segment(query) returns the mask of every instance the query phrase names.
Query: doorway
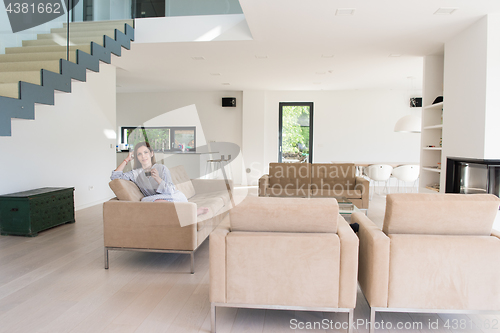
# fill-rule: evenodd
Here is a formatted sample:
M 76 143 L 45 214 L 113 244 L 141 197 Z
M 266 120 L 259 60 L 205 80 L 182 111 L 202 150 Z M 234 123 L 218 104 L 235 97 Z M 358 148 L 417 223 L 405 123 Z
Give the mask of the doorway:
M 313 157 L 313 102 L 283 102 L 279 104 L 279 151 L 278 162 L 295 163 L 312 163 Z

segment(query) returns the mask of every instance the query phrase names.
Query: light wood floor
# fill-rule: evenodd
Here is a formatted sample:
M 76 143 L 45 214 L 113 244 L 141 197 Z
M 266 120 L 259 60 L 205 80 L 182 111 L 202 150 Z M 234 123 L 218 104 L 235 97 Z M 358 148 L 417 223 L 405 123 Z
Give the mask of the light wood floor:
M 0 236 L 0 332 L 16 333 L 21 332 L 121 332 L 210 332 L 210 319 L 208 259 L 208 241 L 203 244 L 195 255 L 195 275 L 189 274 L 190 261 L 188 255 L 126 252 L 110 251 L 110 270 L 103 269 L 102 204 L 76 212 L 77 223 L 62 226 L 43 232 L 33 238 Z M 347 315 L 311 312 L 259 310 L 220 308 L 217 316 L 218 332 L 286 332 L 299 331 L 290 329 L 290 320 L 295 319 L 301 322 L 319 322 L 324 319 L 336 321 L 347 321 Z M 482 332 L 474 323 L 497 323 L 496 329 L 482 329 L 483 332 L 500 332 L 500 316 L 481 316 L 390 313 L 382 313 L 376 318 L 385 322 L 423 323 L 423 329 L 397 330 L 377 330 L 377 332 Z M 386 198 L 375 195 L 368 214 L 378 225 L 382 224 Z M 355 311 L 355 320 L 368 320 L 369 310 L 362 293 L 358 291 L 358 302 Z M 466 320 L 468 329 L 446 329 L 442 327 L 446 320 Z M 441 328 L 437 330 L 427 328 L 429 321 L 434 322 L 438 320 Z M 306 332 L 345 332 L 345 330 L 315 329 Z M 364 327 L 358 327 L 357 332 L 368 332 Z

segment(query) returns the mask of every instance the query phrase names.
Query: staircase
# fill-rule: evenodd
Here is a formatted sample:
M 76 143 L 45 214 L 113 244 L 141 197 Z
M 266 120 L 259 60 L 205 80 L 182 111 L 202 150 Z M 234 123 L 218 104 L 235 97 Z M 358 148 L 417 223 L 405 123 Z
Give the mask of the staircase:
M 21 47 L 5 48 L 5 54 L 0 54 L 0 136 L 11 136 L 11 119 L 35 119 L 35 103 L 54 105 L 54 91 L 71 92 L 71 79 L 86 82 L 86 69 L 99 73 L 99 61 L 111 63 L 111 53 L 121 57 L 121 48 L 130 49 L 130 42 L 134 40 L 133 20 L 123 20 L 121 21 L 87 22 L 70 23 L 70 48 L 69 61 L 65 60 L 67 56 L 66 43 L 66 24 L 61 28 L 51 29 L 51 34 L 39 34 L 36 40 L 28 40 L 23 42 Z

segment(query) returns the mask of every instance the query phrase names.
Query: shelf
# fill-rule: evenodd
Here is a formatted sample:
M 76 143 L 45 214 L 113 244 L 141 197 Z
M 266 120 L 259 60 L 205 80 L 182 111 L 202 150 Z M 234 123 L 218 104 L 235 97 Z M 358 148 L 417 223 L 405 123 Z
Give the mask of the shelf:
M 426 150 L 430 150 L 441 151 L 442 149 L 442 147 L 424 147 L 421 149 Z
M 442 129 L 443 127 L 443 126 L 441 123 L 440 125 L 436 125 L 428 126 L 423 127 L 423 129 Z
M 441 169 L 428 167 L 422 167 L 422 171 L 423 170 L 434 172 L 441 173 Z
M 442 108 L 444 104 L 444 102 L 440 102 L 440 103 L 433 104 L 428 106 L 426 106 L 423 108 L 424 110 L 433 109 L 440 109 L 438 110 L 442 109 Z
M 425 189 L 430 190 L 435 192 L 439 192 L 440 190 L 436 188 L 427 186 L 425 186 Z
M 426 187 L 420 187 L 419 189 L 419 193 L 434 193 L 438 192 L 437 190 L 428 188 Z

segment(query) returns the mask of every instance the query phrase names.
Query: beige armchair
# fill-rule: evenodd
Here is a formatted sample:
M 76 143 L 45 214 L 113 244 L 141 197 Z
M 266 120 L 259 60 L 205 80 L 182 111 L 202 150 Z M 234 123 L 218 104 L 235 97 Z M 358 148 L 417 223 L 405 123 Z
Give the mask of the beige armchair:
M 376 312 L 400 312 L 465 313 L 473 311 L 500 311 L 500 243 L 499 234 L 492 231 L 492 225 L 499 208 L 500 201 L 496 196 L 488 194 L 389 194 L 387 198 L 387 203 L 383 230 L 381 230 L 363 214 L 358 213 L 352 214 L 351 221 L 359 223 L 359 284 L 371 308 L 370 332 L 374 332 Z
M 210 297 L 212 316 L 212 333 L 216 330 L 216 307 L 283 309 L 309 311 L 349 312 L 349 323 L 353 322 L 353 309 L 356 303 L 358 255 L 358 239 L 346 221 L 340 216 L 337 201 L 332 198 L 320 198 L 312 200 L 296 198 L 249 197 L 230 211 L 229 216 L 210 236 Z M 348 325 L 351 333 L 352 325 Z

